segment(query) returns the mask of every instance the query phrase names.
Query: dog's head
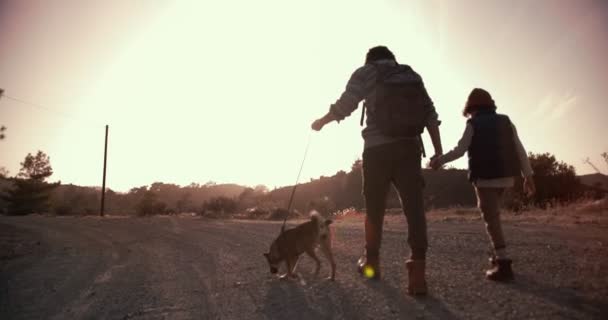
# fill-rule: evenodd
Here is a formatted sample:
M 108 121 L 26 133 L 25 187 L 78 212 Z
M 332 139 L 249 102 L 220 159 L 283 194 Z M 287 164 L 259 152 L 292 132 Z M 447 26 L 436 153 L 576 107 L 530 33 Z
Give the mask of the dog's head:
M 269 252 L 263 254 L 267 260 L 268 263 L 270 268 L 270 272 L 275 275 L 278 271 L 278 267 L 281 260 L 282 260 L 279 252 L 278 247 L 276 240 L 271 244 L 271 246 Z
M 311 213 L 311 221 L 316 222 L 318 229 L 319 238 L 324 240 L 325 239 L 329 236 L 330 232 L 330 230 L 329 225 L 333 223 L 333 220 L 324 218 L 318 212 L 313 210 Z

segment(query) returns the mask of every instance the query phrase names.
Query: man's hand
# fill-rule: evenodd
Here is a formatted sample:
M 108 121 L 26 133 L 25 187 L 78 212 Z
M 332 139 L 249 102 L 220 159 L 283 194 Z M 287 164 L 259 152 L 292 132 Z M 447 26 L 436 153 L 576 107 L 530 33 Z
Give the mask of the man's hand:
M 438 159 L 442 156 L 438 154 L 436 154 L 430 158 L 430 162 L 429 165 L 432 169 L 437 170 L 440 168 L 441 168 L 442 164 L 440 160 Z
M 326 123 L 323 120 L 323 118 L 315 120 L 315 121 L 312 123 L 311 128 L 316 131 L 320 131 Z
M 320 131 L 325 125 L 337 119 L 336 118 L 332 113 L 327 113 L 327 114 L 320 118 L 316 120 L 312 123 L 311 128 L 316 131 Z
M 525 176 L 523 185 L 524 193 L 529 197 L 533 196 L 536 192 L 536 189 L 534 181 L 532 177 L 530 176 L 531 177 L 526 177 Z
M 440 122 L 432 124 L 426 127 L 431 139 L 434 148 L 435 154 L 431 159 L 432 160 L 437 157 L 443 154 L 443 151 L 441 141 L 439 126 L 438 126 Z

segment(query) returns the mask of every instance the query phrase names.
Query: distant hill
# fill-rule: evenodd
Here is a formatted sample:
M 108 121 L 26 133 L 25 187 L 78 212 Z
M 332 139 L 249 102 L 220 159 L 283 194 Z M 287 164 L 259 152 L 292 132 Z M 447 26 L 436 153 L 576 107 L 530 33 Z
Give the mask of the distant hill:
M 173 184 L 167 184 L 158 182 L 151 185 L 132 189 L 127 193 L 115 192 L 110 189 L 106 189 L 106 212 L 117 214 L 134 214 L 147 193 L 154 193 L 153 199 L 164 204 L 165 212 L 195 212 L 199 210 L 204 202 L 212 198 L 220 197 L 236 198 L 248 188 L 234 184 L 193 184 L 183 187 Z M 99 214 L 101 197 L 100 187 L 87 187 L 70 184 L 63 184 L 54 189 L 50 201 L 50 211 L 59 215 L 66 215 Z M 11 189 L 11 180 L 0 178 L 0 193 L 4 190 Z M 8 203 L 0 198 L 0 214 L 8 210 Z
M 578 177 L 583 184 L 594 187 L 598 187 L 604 190 L 608 191 L 608 176 L 598 173 L 594 173 L 596 174 L 579 175 Z
M 310 210 L 316 204 L 323 203 L 330 208 L 340 210 L 348 207 L 363 208 L 364 204 L 362 192 L 362 182 L 360 168 L 356 168 L 356 163 L 349 173 L 342 171 L 330 177 L 321 177 L 298 185 L 295 193 L 293 207 L 302 212 Z M 467 178 L 467 171 L 454 169 L 437 171 L 424 169 L 423 174 L 425 182 L 424 194 L 426 207 L 441 208 L 457 206 L 473 206 L 477 203 L 473 188 Z M 294 186 L 289 186 L 273 190 L 268 195 L 268 200 L 286 207 Z M 387 201 L 387 208 L 400 208 L 400 202 L 396 192 L 391 188 Z
M 155 194 L 155 199 L 163 203 L 168 212 L 198 212 L 205 201 L 218 197 L 226 197 L 239 201 L 242 208 L 257 206 L 286 208 L 294 186 L 287 186 L 256 194 L 251 188 L 235 184 L 194 184 L 182 186 L 157 182 L 149 186 L 134 188 L 126 193 L 107 191 L 106 198 L 106 211 L 118 214 L 133 214 L 147 192 Z M 365 207 L 362 192 L 361 163 L 356 161 L 351 168 L 350 172 L 340 171 L 329 177 L 320 177 L 298 185 L 295 194 L 293 208 L 305 213 L 312 208 L 317 209 L 321 207 L 330 211 L 353 207 L 361 209 Z M 471 207 L 477 205 L 473 187 L 467 179 L 467 171 L 459 169 L 435 170 L 424 169 L 423 174 L 425 182 L 424 193 L 426 208 L 445 208 L 458 206 Z M 52 199 L 52 209 L 58 214 L 95 214 L 99 211 L 100 199 L 99 187 L 85 187 L 67 184 L 59 186 L 54 192 Z M 591 191 L 608 190 L 608 177 L 600 173 L 577 176 L 583 184 L 588 186 Z M 396 192 L 391 189 L 387 201 L 387 208 L 400 208 L 400 202 Z M 0 178 L 0 191 L 10 188 L 11 181 Z M 0 213 L 6 209 L 7 203 L 0 200 Z
M 235 184 L 217 184 L 208 188 L 206 194 L 201 194 L 200 200 L 204 201 L 212 197 L 222 196 L 227 197 L 236 197 L 242 193 L 247 187 Z

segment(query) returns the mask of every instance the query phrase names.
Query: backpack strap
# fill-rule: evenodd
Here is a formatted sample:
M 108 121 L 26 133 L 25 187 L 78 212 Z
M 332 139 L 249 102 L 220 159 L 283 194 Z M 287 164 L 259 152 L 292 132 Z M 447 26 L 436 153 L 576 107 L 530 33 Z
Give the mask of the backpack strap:
M 365 115 L 365 111 L 366 107 L 365 106 L 365 102 L 362 107 L 362 110 L 360 120 L 360 126 L 363 126 Z M 376 84 L 378 81 L 378 68 L 377 64 L 373 63 L 370 63 L 370 65 L 371 65 L 376 69 L 377 73 Z
M 363 125 L 365 114 L 365 104 L 363 104 L 362 109 L 362 111 L 360 121 L 360 126 L 364 126 Z
M 371 65 L 375 68 L 377 73 L 376 78 L 376 84 L 382 80 L 379 79 L 384 78 L 386 72 L 382 73 L 381 72 L 381 68 L 377 63 L 373 63 L 373 62 L 369 64 Z M 362 109 L 360 121 L 360 126 L 363 126 L 365 115 L 365 104 L 363 104 Z
M 410 71 L 413 69 L 408 65 L 397 64 L 396 68 L 392 66 L 390 67 L 385 67 L 373 62 L 369 64 L 375 68 L 377 73 L 376 78 L 376 85 L 380 82 L 385 78 L 394 74 Z M 363 126 L 365 115 L 365 104 L 363 104 L 362 111 L 360 121 L 360 126 Z

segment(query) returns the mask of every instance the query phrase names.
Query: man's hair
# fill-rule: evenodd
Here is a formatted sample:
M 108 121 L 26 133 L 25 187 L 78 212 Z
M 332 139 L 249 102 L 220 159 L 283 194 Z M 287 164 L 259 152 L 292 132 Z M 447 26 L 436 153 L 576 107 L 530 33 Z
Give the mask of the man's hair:
M 385 46 L 377 46 L 370 49 L 369 50 L 366 56 L 365 64 L 366 63 L 367 64 L 375 61 L 389 59 L 395 61 L 396 61 L 394 54 Z

